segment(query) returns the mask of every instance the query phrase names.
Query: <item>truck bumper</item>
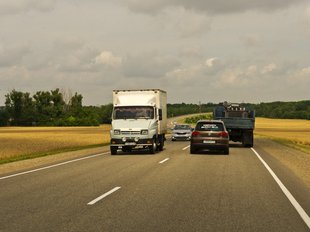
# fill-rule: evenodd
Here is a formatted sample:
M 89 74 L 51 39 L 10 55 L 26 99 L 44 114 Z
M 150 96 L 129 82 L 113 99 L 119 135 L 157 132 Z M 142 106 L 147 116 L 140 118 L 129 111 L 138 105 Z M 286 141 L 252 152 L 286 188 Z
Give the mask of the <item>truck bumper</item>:
M 128 146 L 132 147 L 141 146 L 148 146 L 152 145 L 152 139 L 140 139 L 137 141 L 134 139 L 126 139 L 126 141 L 124 141 L 121 139 L 111 139 L 110 144 L 110 146 L 114 146 L 119 147 Z

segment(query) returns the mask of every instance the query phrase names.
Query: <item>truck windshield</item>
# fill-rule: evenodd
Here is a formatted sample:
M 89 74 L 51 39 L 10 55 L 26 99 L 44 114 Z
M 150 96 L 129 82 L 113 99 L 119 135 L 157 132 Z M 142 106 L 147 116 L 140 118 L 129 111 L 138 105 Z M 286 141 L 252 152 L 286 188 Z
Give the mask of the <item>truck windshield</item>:
M 113 119 L 154 119 L 154 108 L 150 106 L 125 106 L 123 107 L 115 107 L 113 113 Z

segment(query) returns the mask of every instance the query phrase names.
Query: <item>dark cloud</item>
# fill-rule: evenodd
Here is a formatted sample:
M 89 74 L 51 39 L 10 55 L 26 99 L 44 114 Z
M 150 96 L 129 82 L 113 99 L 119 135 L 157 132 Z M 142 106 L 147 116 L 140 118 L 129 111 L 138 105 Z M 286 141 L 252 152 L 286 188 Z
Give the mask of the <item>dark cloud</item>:
M 30 11 L 40 11 L 44 12 L 53 10 L 56 4 L 57 0 L 14 0 L 10 1 L 0 1 L 0 15 L 18 14 Z
M 148 0 L 127 0 L 126 2 L 129 8 L 133 11 L 153 14 L 165 8 L 170 7 L 181 7 L 198 11 L 204 11 L 209 13 L 218 14 L 233 13 L 246 11 L 250 10 L 271 11 L 289 6 L 295 4 L 307 1 L 305 0 L 248 0 L 216 0 L 218 1 L 210 0 L 198 0 L 194 1 L 182 0 L 176 0 L 166 1 L 162 0 L 158 1 Z

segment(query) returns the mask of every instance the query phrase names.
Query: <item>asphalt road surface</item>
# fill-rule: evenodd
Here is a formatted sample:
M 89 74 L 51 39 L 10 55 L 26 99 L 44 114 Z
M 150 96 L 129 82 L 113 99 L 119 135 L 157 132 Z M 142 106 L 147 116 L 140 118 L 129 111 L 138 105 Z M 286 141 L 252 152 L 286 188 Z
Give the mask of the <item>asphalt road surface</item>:
M 167 141 L 164 151 L 153 155 L 142 152 L 122 153 L 113 156 L 108 153 L 101 154 L 59 165 L 10 176 L 0 176 L 0 232 L 69 231 L 144 231 L 259 231 L 290 231 L 294 232 L 303 231 L 309 231 L 310 199 L 310 190 L 288 170 L 276 161 L 270 158 L 259 144 L 255 145 L 254 150 L 231 144 L 229 155 L 207 152 L 201 154 L 189 155 L 188 142 L 175 142 Z M 256 151 L 275 173 L 300 207 L 301 211 L 291 201 L 258 157 L 254 151 Z

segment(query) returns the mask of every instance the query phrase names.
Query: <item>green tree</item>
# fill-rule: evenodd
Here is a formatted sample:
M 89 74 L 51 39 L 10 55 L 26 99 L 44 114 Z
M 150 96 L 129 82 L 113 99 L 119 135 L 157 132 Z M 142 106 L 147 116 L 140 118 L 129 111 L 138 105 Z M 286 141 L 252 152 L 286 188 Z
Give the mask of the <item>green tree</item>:
M 5 107 L 0 107 L 0 126 L 6 126 L 8 125 L 9 117 L 10 117 L 8 112 Z
M 34 119 L 34 112 L 35 112 L 33 100 L 29 93 L 24 93 L 19 91 L 13 90 L 9 93 L 9 94 L 5 95 L 5 107 L 12 121 L 12 125 L 32 125 L 32 123 Z
M 37 117 L 39 125 L 51 125 L 54 117 L 53 112 L 54 114 L 53 107 L 53 99 L 51 93 L 47 91 L 38 91 L 33 97 L 35 100 L 35 104 L 37 115 Z
M 63 96 L 59 89 L 58 88 L 54 90 L 51 90 L 51 98 L 53 106 L 53 111 L 52 113 L 54 118 L 57 118 L 62 117 L 65 111 L 65 100 L 64 102 Z

